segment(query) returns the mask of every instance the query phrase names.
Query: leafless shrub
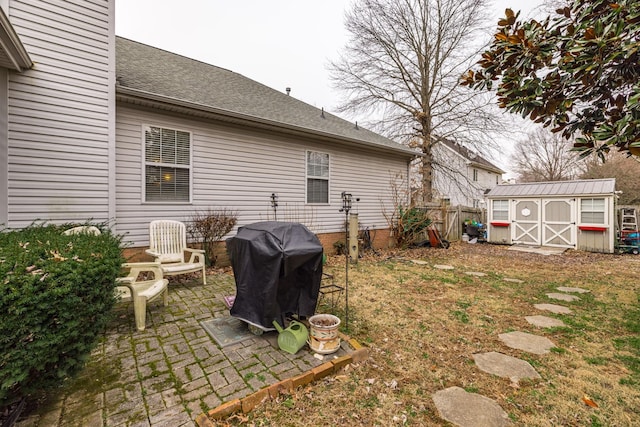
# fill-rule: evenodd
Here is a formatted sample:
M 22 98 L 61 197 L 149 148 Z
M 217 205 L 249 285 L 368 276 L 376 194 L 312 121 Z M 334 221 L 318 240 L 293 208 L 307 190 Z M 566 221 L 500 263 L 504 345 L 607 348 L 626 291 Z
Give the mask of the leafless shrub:
M 207 210 L 197 211 L 192 215 L 190 223 L 188 225 L 188 232 L 194 240 L 201 241 L 206 254 L 206 258 L 208 266 L 215 266 L 217 258 L 215 250 L 217 243 L 234 228 L 238 220 L 238 212 L 230 210 L 226 208 L 208 208 Z

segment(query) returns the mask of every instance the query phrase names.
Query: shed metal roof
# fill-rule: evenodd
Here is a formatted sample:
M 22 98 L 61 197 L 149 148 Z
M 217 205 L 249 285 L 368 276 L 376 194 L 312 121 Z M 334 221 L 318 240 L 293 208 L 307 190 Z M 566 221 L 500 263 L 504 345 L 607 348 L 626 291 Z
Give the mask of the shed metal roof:
M 116 68 L 117 92 L 124 101 L 127 96 L 203 111 L 215 115 L 225 120 L 239 121 L 254 126 L 267 126 L 271 128 L 317 136 L 354 144 L 363 145 L 411 157 L 420 153 L 383 136 L 354 124 L 235 72 L 121 37 L 116 37 Z
M 519 184 L 499 185 L 493 188 L 487 195 L 488 198 L 513 197 L 523 198 L 530 197 L 555 196 L 607 195 L 614 194 L 615 188 L 615 178 L 607 179 L 596 179 L 564 181 L 524 183 Z

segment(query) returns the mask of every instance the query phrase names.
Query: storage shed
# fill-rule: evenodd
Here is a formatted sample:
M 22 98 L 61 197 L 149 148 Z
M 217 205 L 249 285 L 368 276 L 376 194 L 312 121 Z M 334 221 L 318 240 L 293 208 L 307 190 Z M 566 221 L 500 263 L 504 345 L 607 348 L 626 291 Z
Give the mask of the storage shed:
M 540 246 L 564 247 L 593 252 L 613 253 L 616 230 L 615 225 L 616 217 L 614 212 L 615 186 L 615 179 L 594 179 L 588 180 L 545 182 L 500 185 L 492 189 L 487 195 L 488 218 L 487 223 L 487 241 L 494 243 L 517 244 Z

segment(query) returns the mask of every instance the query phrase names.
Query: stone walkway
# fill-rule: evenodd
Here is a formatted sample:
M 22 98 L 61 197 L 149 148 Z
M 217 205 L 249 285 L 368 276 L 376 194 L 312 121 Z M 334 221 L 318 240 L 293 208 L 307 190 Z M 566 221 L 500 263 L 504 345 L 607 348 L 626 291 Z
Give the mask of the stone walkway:
M 441 418 L 457 426 L 464 427 L 497 427 L 511 425 L 508 415 L 499 405 L 496 401 L 476 393 L 469 393 L 459 387 L 450 387 L 432 394 L 432 398 Z M 508 379 L 514 383 L 518 383 L 521 379 L 539 379 L 540 375 L 529 363 L 524 360 L 493 351 L 495 352 L 479 353 L 472 355 L 477 368 L 486 373 Z M 540 355 L 547 354 L 555 344 L 546 337 L 519 331 L 514 331 L 498 335 L 499 339 L 508 347 L 528 353 Z M 581 288 L 565 287 L 558 287 L 557 290 L 563 293 L 551 293 L 545 294 L 548 298 L 566 302 L 578 301 L 579 297 L 569 293 L 585 293 L 590 291 Z M 562 327 L 566 325 L 561 320 L 541 315 L 524 316 L 530 324 L 540 328 Z M 553 304 L 535 304 L 535 309 L 570 315 L 571 310 L 564 306 Z M 466 271 L 465 274 L 483 278 L 487 273 Z M 454 270 L 454 267 L 445 265 L 434 265 L 433 268 L 444 270 Z M 525 283 L 519 279 L 505 278 L 504 281 L 519 284 Z
M 257 336 L 252 334 L 237 344 L 220 347 L 201 325 L 201 321 L 230 315 L 223 298 L 236 291 L 232 278 L 212 275 L 208 279 L 209 285 L 203 286 L 199 280 L 170 282 L 168 308 L 153 302 L 148 308 L 146 330 L 141 332 L 135 330 L 133 310 L 129 304 L 117 308 L 117 316 L 78 378 L 68 384 L 46 402 L 23 416 L 16 425 L 20 427 L 104 426 L 167 427 L 192 426 L 208 417 L 202 414 L 221 409 L 225 411 L 249 410 L 280 387 L 305 384 L 330 373 L 357 358 L 366 358 L 366 349 L 358 348 L 357 343 L 342 338 L 342 348 L 335 354 L 316 355 L 306 346 L 295 355 L 279 350 L 277 343 L 277 332 L 270 332 Z

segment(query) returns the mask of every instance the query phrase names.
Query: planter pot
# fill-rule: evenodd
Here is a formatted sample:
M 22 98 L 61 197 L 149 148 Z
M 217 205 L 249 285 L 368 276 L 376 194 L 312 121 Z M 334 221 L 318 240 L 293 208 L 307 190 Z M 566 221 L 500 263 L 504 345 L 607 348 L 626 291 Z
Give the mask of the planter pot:
M 317 353 L 322 354 L 329 354 L 338 351 L 340 347 L 339 326 L 341 321 L 338 317 L 330 314 L 318 314 L 309 318 L 310 331 L 309 342 L 310 348 Z

